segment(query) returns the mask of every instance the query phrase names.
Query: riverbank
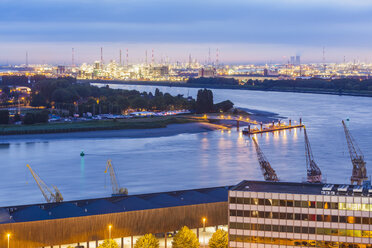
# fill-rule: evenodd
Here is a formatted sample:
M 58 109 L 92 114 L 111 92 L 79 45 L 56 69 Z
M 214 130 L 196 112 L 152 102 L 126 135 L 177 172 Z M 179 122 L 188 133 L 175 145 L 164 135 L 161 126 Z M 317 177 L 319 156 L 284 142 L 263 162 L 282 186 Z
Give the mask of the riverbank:
M 322 94 L 332 95 L 349 96 L 353 96 L 372 97 L 372 91 L 360 92 L 362 91 L 346 91 L 340 92 L 339 90 L 335 90 L 327 89 L 328 90 L 313 88 L 299 88 L 275 87 L 268 89 L 263 88 L 258 86 L 242 85 L 221 85 L 199 84 L 194 84 L 186 83 L 175 82 L 143 81 L 133 81 L 111 80 L 80 80 L 78 81 L 92 83 L 103 84 L 107 85 L 108 84 L 136 85 L 147 86 L 159 86 L 176 87 L 197 88 L 220 89 L 246 90 L 256 91 L 277 92 L 288 92 L 299 93 Z
M 200 122 L 188 122 L 190 123 L 176 124 L 170 124 L 165 127 L 159 128 L 128 129 L 116 130 L 107 130 L 88 132 L 75 132 L 66 134 L 64 133 L 35 134 L 14 135 L 0 136 L 0 144 L 6 144 L 11 142 L 24 141 L 22 140 L 33 141 L 43 141 L 61 139 L 77 139 L 100 138 L 104 139 L 111 138 L 151 138 L 172 136 L 182 134 L 189 134 L 207 132 L 222 129 L 226 127 L 210 123 Z
M 100 120 L 92 121 L 86 121 L 67 123 L 48 123 L 29 125 L 0 125 L 0 136 L 15 135 L 40 134 L 57 133 L 66 133 L 77 132 L 96 131 L 111 130 L 134 129 L 146 129 L 163 128 L 170 124 L 182 124 L 196 122 L 200 122 L 200 120 L 193 119 L 186 116 L 174 117 L 164 116 L 166 117 L 137 118 L 133 119 Z

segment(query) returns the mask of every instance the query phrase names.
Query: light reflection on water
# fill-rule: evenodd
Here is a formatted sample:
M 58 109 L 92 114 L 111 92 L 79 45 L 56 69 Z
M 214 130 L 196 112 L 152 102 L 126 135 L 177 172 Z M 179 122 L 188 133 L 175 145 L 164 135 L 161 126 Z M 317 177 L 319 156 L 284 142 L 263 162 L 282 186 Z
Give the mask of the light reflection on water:
M 127 187 L 130 194 L 235 184 L 244 179 L 263 180 L 258 164 L 255 149 L 251 140 L 233 129 L 195 134 L 184 134 L 168 137 L 134 139 L 118 138 L 96 138 L 74 139 L 67 134 L 65 139 L 50 139 L 45 142 L 37 140 L 12 140 L 2 137 L 0 148 L 1 163 L 0 184 L 0 205 L 28 204 L 45 201 L 31 176 L 26 176 L 29 172 L 26 167 L 27 162 L 48 185 L 57 185 L 66 200 L 109 196 L 111 192 L 109 177 L 106 177 L 107 188 L 105 188 L 105 169 L 107 158 L 112 160 L 122 187 Z M 351 118 L 350 128 L 366 158 L 369 173 L 371 173 L 372 155 L 370 144 L 372 136 L 370 111 L 365 110 L 372 105 L 372 98 L 349 97 L 303 94 L 225 90 L 215 90 L 215 101 L 230 99 L 239 106 L 275 112 L 293 119 L 303 118 L 306 125 L 315 158 L 329 182 L 348 183 L 352 168 L 340 120 L 346 116 Z M 256 135 L 259 145 L 282 181 L 302 181 L 306 175 L 303 129 L 294 129 L 283 131 Z M 184 94 L 189 90 L 192 95 L 196 94 L 197 89 L 165 88 L 161 91 L 166 90 L 173 94 Z M 142 91 L 156 88 L 136 87 Z M 82 150 L 87 154 L 84 158 L 79 157 Z

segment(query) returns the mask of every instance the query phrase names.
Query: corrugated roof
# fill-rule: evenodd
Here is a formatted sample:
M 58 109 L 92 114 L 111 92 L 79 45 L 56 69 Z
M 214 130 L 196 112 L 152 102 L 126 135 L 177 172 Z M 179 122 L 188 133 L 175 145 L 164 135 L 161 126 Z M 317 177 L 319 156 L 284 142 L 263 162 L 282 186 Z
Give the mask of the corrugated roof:
M 199 204 L 218 202 L 227 202 L 228 191 L 232 186 L 221 187 L 197 189 L 147 194 L 123 196 L 117 196 L 105 198 L 82 200 L 57 203 L 50 203 L 20 206 L 4 207 L 0 209 L 0 224 L 7 223 L 6 221 L 10 220 L 14 222 L 22 222 L 73 217 L 131 211 L 137 211 L 149 209 Z
M 12 218 L 13 218 L 15 222 L 24 222 L 42 220 L 51 219 L 51 217 L 47 211 L 42 209 L 41 209 L 39 205 L 32 205 L 34 206 L 29 206 L 25 208 L 20 209 L 16 211 L 12 214 Z
M 68 202 L 64 203 L 62 201 L 62 203 L 48 210 L 48 211 L 52 217 L 53 218 L 63 218 L 76 217 L 88 215 L 86 211 L 72 203 Z

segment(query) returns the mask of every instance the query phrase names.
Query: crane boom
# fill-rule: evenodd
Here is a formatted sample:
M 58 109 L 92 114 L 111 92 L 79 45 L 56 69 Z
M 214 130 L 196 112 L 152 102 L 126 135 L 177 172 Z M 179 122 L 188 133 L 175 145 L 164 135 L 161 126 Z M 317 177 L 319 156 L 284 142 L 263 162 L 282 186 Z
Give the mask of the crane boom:
M 128 190 L 126 188 L 122 188 L 120 187 L 116 177 L 116 174 L 111 162 L 111 160 L 108 160 L 107 163 L 106 170 L 105 168 L 105 172 L 106 174 L 109 169 L 110 173 L 110 177 L 112 186 L 113 196 L 118 195 L 126 195 L 128 194 Z
M 258 159 L 258 161 L 260 165 L 262 173 L 264 177 L 265 181 L 272 181 L 276 182 L 279 181 L 279 180 L 274 169 L 273 169 L 268 161 L 265 156 L 254 137 L 252 137 L 252 139 L 254 143 Z
M 55 202 L 62 202 L 63 200 L 62 194 L 61 193 L 56 186 L 52 186 L 55 192 L 52 191 L 38 175 L 34 172 L 29 164 L 27 164 L 27 166 L 31 173 L 39 188 L 43 195 L 45 199 L 48 203 Z
M 343 119 L 342 122 L 348 147 L 350 157 L 353 167 L 351 179 L 351 183 L 352 185 L 355 181 L 358 185 L 361 185 L 363 181 L 368 179 L 367 174 L 366 166 L 366 162 L 364 161 L 364 157 L 361 151 L 350 132 L 345 123 Z
M 322 179 L 322 174 L 320 169 L 316 163 L 315 163 L 312 151 L 309 140 L 307 134 L 306 128 L 304 128 L 305 148 L 306 157 L 307 177 L 307 181 L 310 183 L 320 183 Z

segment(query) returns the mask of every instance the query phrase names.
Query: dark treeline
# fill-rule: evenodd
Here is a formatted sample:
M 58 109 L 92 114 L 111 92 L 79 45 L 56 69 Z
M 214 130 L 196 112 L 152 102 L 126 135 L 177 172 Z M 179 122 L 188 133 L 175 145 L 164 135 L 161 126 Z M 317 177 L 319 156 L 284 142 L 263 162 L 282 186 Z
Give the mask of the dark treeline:
M 39 82 L 34 85 L 30 104 L 35 107 L 44 106 L 48 108 L 52 107 L 56 109 L 68 110 L 68 115 L 75 113 L 80 114 L 90 112 L 93 114 L 120 114 L 129 109 L 159 111 L 182 109 L 195 109 L 195 100 L 186 98 L 181 95 L 173 96 L 168 93 L 162 93 L 157 88 L 155 94 L 133 90 L 112 89 L 107 86 L 99 88 L 88 83 L 76 83 L 76 80 L 72 78 L 60 78 L 58 79 L 47 79 Z
M 41 81 L 45 80 L 47 78 L 43 75 L 36 75 L 29 77 L 22 75 L 23 76 L 9 75 L 4 75 L 3 77 L 2 75 L 1 85 L 8 86 L 26 86 L 30 87 L 34 84 Z
M 227 100 L 216 104 L 214 104 L 213 97 L 213 93 L 211 90 L 205 89 L 200 89 L 197 94 L 196 107 L 195 111 L 199 114 L 204 113 L 225 112 L 226 112 L 232 109 L 234 105 L 231 101 Z
M 239 85 L 239 81 L 235 79 L 231 78 L 209 78 L 201 77 L 199 78 L 189 78 L 187 82 L 189 84 L 193 84 L 210 85 Z
M 341 79 L 321 79 L 313 78 L 313 79 L 279 80 L 248 80 L 247 82 L 240 85 L 241 88 L 246 88 L 247 86 L 250 88 L 255 88 L 264 90 L 279 89 L 301 90 L 302 89 L 312 89 L 322 91 L 337 91 L 341 93 L 349 91 L 372 91 L 372 79 L 368 79 L 362 80 L 349 78 Z M 194 78 L 188 80 L 188 83 L 214 86 L 218 85 L 229 86 L 234 85 L 238 85 L 238 81 L 234 79 L 218 78 Z

